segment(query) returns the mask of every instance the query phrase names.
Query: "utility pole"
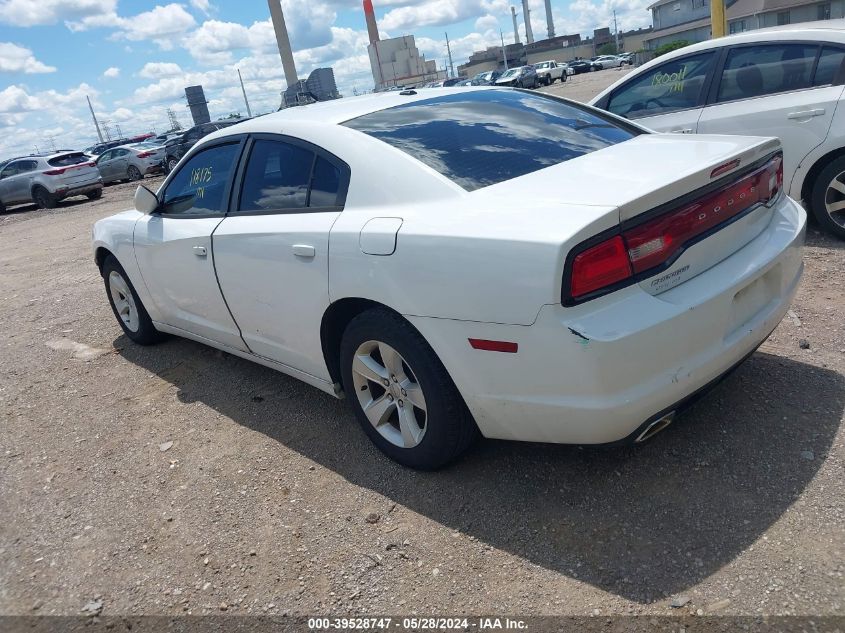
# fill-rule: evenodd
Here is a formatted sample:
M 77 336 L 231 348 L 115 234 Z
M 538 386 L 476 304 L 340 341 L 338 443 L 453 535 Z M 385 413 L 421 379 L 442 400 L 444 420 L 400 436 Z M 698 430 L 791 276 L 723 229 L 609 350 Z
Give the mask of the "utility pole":
M 49 140 L 51 147 L 52 151 L 54 152 L 56 151 L 55 138 L 54 136 L 48 134 L 47 139 Z
M 454 66 L 450 46 L 448 35 L 448 33 L 445 33 L 446 39 L 447 48 L 449 63 L 450 74 L 448 75 L 451 77 L 455 77 Z
M 712 38 L 724 37 L 727 31 L 726 24 L 726 19 L 725 4 L 724 0 L 711 0 L 711 32 Z
M 502 47 L 503 59 L 506 72 L 509 69 L 507 60 L 505 47 L 502 29 L 500 27 L 500 32 Z
M 253 118 L 248 100 L 245 90 L 244 84 L 242 79 L 241 74 L 239 69 L 237 69 L 245 103 L 249 118 Z
M 103 135 L 101 131 L 97 120 L 92 106 L 89 98 L 86 94 L 86 97 L 94 124 L 97 131 L 98 136 L 100 143 L 104 143 Z
M 118 139 L 122 139 L 123 137 L 122 131 L 119 124 L 115 124 L 115 126 L 117 137 Z
M 614 8 L 613 13 L 614 22 L 615 40 L 616 54 L 619 54 L 620 50 L 618 25 L 616 15 L 616 11 Z

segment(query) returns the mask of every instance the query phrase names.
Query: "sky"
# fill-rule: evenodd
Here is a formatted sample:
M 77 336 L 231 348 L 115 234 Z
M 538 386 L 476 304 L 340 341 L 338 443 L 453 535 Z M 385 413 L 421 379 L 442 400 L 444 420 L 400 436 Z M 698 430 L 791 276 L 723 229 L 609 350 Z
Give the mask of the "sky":
M 151 0 L 0 0 L 0 159 L 34 152 L 87 147 L 98 141 L 85 97 L 89 96 L 98 118 L 116 135 L 119 129 L 125 136 L 151 131 L 160 133 L 170 128 L 167 110 L 172 109 L 183 128 L 192 125 L 184 97 L 184 86 L 203 84 L 212 120 L 234 113 L 247 114 L 236 70 L 241 71 L 253 114 L 277 110 L 285 83 L 266 0 L 186 0 L 168 3 Z M 514 37 L 509 5 L 522 3 L 505 0 L 373 0 L 382 38 L 414 34 L 421 53 L 445 68 L 447 31 L 455 66 L 466 62 L 472 52 L 500 43 L 500 28 L 510 43 Z M 305 78 L 313 68 L 333 66 L 339 90 L 346 97 L 373 89 L 373 82 L 366 49 L 368 39 L 360 0 L 281 0 L 300 78 Z M 615 8 L 620 31 L 650 26 L 649 0 L 552 0 L 556 34 L 591 35 L 594 28 L 610 25 Z M 544 0 L 530 0 L 532 29 L 536 40 L 546 36 Z M 525 42 L 522 12 L 518 11 L 521 39 Z

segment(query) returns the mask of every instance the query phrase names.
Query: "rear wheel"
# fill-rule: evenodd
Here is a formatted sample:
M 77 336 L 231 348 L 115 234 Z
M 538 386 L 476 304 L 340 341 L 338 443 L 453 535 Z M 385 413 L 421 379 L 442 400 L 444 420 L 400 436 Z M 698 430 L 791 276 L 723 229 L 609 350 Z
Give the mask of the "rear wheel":
M 822 228 L 841 239 L 845 239 L 845 156 L 834 160 L 819 174 L 814 183 L 810 199 L 810 208 Z
M 143 176 L 138 168 L 134 165 L 130 165 L 127 170 L 127 175 L 129 182 L 133 181 L 142 180 Z
M 125 272 L 114 256 L 110 255 L 103 262 L 102 273 L 108 298 L 115 316 L 124 332 L 132 341 L 141 345 L 150 345 L 162 339 L 163 335 L 156 330 L 147 312 Z
M 173 171 L 178 163 L 178 158 L 177 160 L 175 157 L 171 157 L 167 159 L 167 172 L 169 173 Z
M 95 190 L 90 192 L 86 194 L 89 200 L 96 200 L 102 197 L 102 189 L 97 189 Z
M 360 314 L 347 327 L 341 343 L 341 368 L 344 390 L 364 431 L 382 452 L 402 465 L 425 470 L 437 469 L 458 457 L 478 435 L 477 427 L 450 377 L 432 349 L 419 333 L 399 315 L 384 309 L 373 309 Z
M 58 200 L 43 187 L 38 186 L 33 189 L 33 200 L 39 208 L 46 209 L 51 209 L 56 207 Z

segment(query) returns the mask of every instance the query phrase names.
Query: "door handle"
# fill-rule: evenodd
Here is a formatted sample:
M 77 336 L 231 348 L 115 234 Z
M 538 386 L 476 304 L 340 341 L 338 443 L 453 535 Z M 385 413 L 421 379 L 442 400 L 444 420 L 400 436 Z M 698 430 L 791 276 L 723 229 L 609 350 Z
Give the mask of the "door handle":
M 802 111 L 791 112 L 787 114 L 787 118 L 793 120 L 808 119 L 817 116 L 821 116 L 825 114 L 825 109 L 821 108 L 814 109 Z
M 672 133 L 689 134 L 693 132 L 692 128 L 679 128 L 675 129 L 669 131 Z
M 316 252 L 314 246 L 310 245 L 299 244 L 293 245 L 292 249 L 295 256 L 305 258 L 311 258 L 315 257 Z
M 202 246 L 194 246 L 193 249 L 194 254 L 199 257 L 204 257 L 207 255 L 207 251 L 206 247 Z

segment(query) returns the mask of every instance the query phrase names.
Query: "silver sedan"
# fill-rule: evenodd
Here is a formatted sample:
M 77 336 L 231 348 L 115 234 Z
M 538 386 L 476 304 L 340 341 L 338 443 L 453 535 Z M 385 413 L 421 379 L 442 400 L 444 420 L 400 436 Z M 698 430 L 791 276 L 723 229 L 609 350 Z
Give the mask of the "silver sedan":
M 137 143 L 117 147 L 106 151 L 97 158 L 96 163 L 104 183 L 123 180 L 133 181 L 142 179 L 146 175 L 162 171 L 162 162 L 165 156 L 163 147 L 156 144 L 146 143 Z

